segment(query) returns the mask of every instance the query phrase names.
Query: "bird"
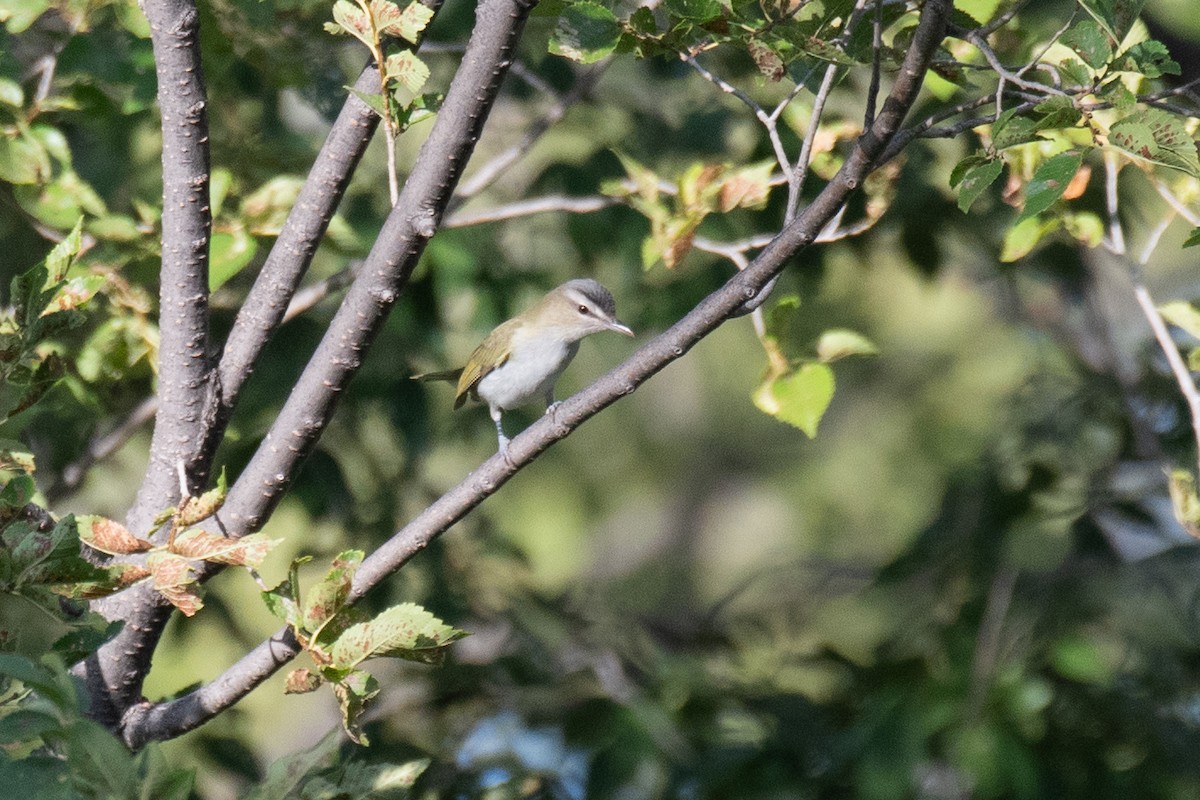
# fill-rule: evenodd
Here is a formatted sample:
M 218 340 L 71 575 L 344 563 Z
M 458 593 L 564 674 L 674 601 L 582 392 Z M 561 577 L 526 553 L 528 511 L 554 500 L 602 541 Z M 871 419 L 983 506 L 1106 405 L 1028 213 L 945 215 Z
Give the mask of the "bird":
M 615 317 L 615 302 L 610 291 L 593 279 L 580 278 L 570 280 L 549 292 L 530 308 L 496 327 L 473 352 L 463 368 L 412 376 L 414 380 L 457 382 L 454 409 L 461 408 L 468 398 L 486 403 L 497 431 L 499 452 L 507 456 L 509 442 L 501 422 L 502 412 L 525 405 L 539 398 L 544 399 L 548 415 L 559 405 L 554 399 L 554 384 L 577 353 L 581 340 L 592 333 L 612 331 L 632 337 L 634 332 Z

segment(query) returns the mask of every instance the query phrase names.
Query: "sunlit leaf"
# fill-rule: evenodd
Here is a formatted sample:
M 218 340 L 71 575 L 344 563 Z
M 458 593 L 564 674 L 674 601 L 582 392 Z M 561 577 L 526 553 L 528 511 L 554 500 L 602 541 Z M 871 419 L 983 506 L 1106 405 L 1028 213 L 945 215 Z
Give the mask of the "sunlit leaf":
M 385 72 L 388 79 L 396 81 L 406 90 L 414 94 L 418 93 L 425 83 L 430 74 L 428 66 L 409 50 L 389 55 L 385 62 Z
M 239 226 L 226 231 L 214 233 L 211 238 L 210 252 L 209 287 L 210 291 L 215 291 L 237 274 L 252 261 L 257 252 L 257 241 L 243 228 Z
M 856 355 L 870 355 L 878 353 L 878 349 L 875 344 L 861 334 L 847 329 L 830 329 L 821 334 L 816 347 L 818 358 L 824 363 L 831 363 L 845 357 Z
M 1182 329 L 1195 338 L 1200 339 L 1200 312 L 1192 304 L 1182 301 L 1174 301 L 1161 305 L 1158 309 L 1163 318 L 1172 324 Z
M 448 625 L 423 608 L 413 603 L 406 603 L 387 609 L 368 621 L 351 626 L 338 637 L 331 650 L 332 663 L 339 668 L 352 668 L 368 658 L 388 656 L 428 663 L 439 663 L 446 647 L 467 634 Z
M 816 436 L 818 426 L 833 397 L 835 386 L 834 373 L 828 365 L 821 363 L 805 363 L 793 372 L 765 381 L 754 393 L 753 398 L 756 406 L 764 412 L 798 428 L 811 438 Z
M 1030 252 L 1048 235 L 1059 229 L 1063 221 L 1057 217 L 1046 219 L 1035 217 L 1028 217 L 1009 228 L 1005 235 L 999 260 L 1005 263 L 1009 263 L 1025 256 Z
M 1200 157 L 1197 153 L 1196 143 L 1188 132 L 1183 120 L 1170 112 L 1155 108 L 1150 108 L 1135 112 L 1113 124 L 1109 132 L 1110 143 L 1135 157 L 1184 172 L 1200 179 Z

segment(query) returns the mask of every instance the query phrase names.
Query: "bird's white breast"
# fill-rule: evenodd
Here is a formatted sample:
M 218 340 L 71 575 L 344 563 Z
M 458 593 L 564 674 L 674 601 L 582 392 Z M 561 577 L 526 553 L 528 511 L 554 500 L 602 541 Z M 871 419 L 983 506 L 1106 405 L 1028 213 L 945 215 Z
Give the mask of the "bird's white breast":
M 480 380 L 477 389 L 478 396 L 490 406 L 505 410 L 517 407 L 542 398 L 549 392 L 578 350 L 579 342 L 565 342 L 560 337 L 546 335 L 518 336 L 512 343 L 508 360 L 502 365 L 489 373 Z

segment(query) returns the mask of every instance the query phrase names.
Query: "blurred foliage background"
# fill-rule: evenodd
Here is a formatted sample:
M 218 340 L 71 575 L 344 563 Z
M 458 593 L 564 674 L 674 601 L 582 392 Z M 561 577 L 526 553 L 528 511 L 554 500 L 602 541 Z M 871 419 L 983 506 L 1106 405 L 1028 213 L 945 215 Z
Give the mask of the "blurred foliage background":
M 767 364 L 748 317 L 730 322 L 678 362 L 546 454 L 396 576 L 372 603 L 417 602 L 470 633 L 441 668 L 405 664 L 383 670 L 363 761 L 433 757 L 421 785 L 447 796 L 594 798 L 1200 797 L 1199 552 L 1171 516 L 1162 464 L 1193 458 L 1186 411 L 1132 301 L 1122 267 L 1069 241 L 1053 241 L 1012 265 L 996 261 L 1013 210 L 994 196 L 961 215 L 947 184 L 950 167 L 976 146 L 968 137 L 909 148 L 891 210 L 865 235 L 805 251 L 775 291 L 801 301 L 787 341 L 800 352 L 828 328 L 852 328 L 875 342 L 879 354 L 837 363 L 837 393 L 816 440 L 757 411 L 750 397 Z M 86 442 L 111 430 L 151 394 L 157 242 L 152 209 L 161 199 L 154 71 L 143 19 L 126 0 L 78 1 L 0 0 L 4 124 L 27 124 L 43 147 L 0 151 L 0 304 L 12 277 L 38 261 L 82 213 L 91 247 L 84 270 L 106 276 L 91 322 L 71 333 L 79 364 L 42 404 L 0 430 L 35 447 L 39 484 L 55 513 L 122 514 L 143 472 L 148 426 L 74 483 L 66 477 Z M 620 316 L 644 339 L 669 325 L 730 274 L 728 262 L 694 250 L 674 271 L 640 266 L 646 219 L 624 207 L 584 215 L 548 214 L 439 232 L 315 454 L 265 531 L 287 539 L 263 571 L 274 582 L 301 553 L 321 564 L 348 546 L 370 550 L 493 451 L 489 419 L 476 407 L 452 414 L 449 389 L 409 382 L 409 374 L 460 363 L 486 331 L 562 280 L 590 274 L 615 291 Z M 228 280 L 213 293 L 215 334 L 225 331 L 289 203 L 289 177 L 302 177 L 363 58 L 362 49 L 325 35 L 326 0 L 215 0 L 201 5 L 215 169 L 213 270 Z M 669 176 L 697 161 L 751 162 L 770 153 L 746 110 L 677 61 L 614 59 L 583 100 L 469 209 L 547 193 L 586 194 L 623 173 L 616 149 Z M 197 798 L 237 798 L 278 759 L 315 744 L 339 723 L 327 693 L 284 698 L 279 675 L 231 711 L 165 748 L 172 762 L 198 766 Z M 212 678 L 277 627 L 245 575 L 228 573 L 212 583 L 201 616 L 172 622 L 146 691 L 156 698 Z M 272 344 L 239 409 L 219 462 L 238 474 L 337 307 L 333 297 L 288 324 Z M 309 274 L 315 283 L 364 255 L 388 210 L 383 152 L 374 143 Z M 516 141 L 551 103 L 536 81 L 512 75 L 474 158 L 479 163 Z M 1200 74 L 1200 27 L 1190 0 L 1150 0 L 1146 15 L 1191 78 Z M 1181 251 L 1185 226 L 1170 230 L 1147 274 L 1157 300 L 1198 296 L 1194 251 Z M 576 67 L 545 52 L 554 17 L 535 16 L 521 48 L 520 67 L 561 92 L 579 79 Z M 563 397 L 629 354 L 637 344 L 598 336 L 586 344 L 559 388 Z M 0 598 L 0 622 L 19 652 L 37 652 L 47 636 L 28 607 Z M 775 203 L 706 220 L 705 234 L 731 240 L 775 224 Z M 430 41 L 461 43 L 474 21 L 471 4 L 450 0 L 431 26 Z M 769 98 L 787 89 L 761 80 L 745 54 L 721 62 L 722 73 Z M 832 94 L 832 115 L 861 115 L 861 79 Z M 443 89 L 460 53 L 449 45 L 424 55 Z M 1127 215 L 1158 201 L 1134 175 L 1122 191 Z M 1022 24 L 1052 30 L 1065 3 L 1041 2 Z M 31 76 L 48 55 L 55 64 L 51 89 L 39 97 Z M 427 122 L 401 140 L 401 166 L 414 158 Z M 512 430 L 533 420 L 533 410 L 509 416 Z

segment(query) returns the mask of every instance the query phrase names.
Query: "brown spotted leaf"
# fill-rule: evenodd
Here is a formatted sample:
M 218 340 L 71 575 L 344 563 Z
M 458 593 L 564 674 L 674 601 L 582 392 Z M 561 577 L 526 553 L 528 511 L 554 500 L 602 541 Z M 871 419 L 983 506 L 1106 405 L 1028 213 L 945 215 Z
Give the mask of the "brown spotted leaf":
M 151 573 L 155 589 L 187 616 L 193 616 L 203 605 L 195 580 L 194 568 L 189 560 L 177 554 L 161 551 L 149 553 L 146 564 Z
M 98 516 L 79 516 L 77 520 L 80 540 L 93 549 L 112 555 L 124 555 L 146 551 L 152 548 L 152 543 L 136 536 L 117 521 Z
M 301 620 L 303 629 L 314 634 L 344 606 L 353 575 L 364 556 L 363 551 L 349 550 L 341 553 L 334 561 L 332 567 L 320 582 L 309 589 L 304 598 Z
M 312 692 L 321 686 L 323 681 L 320 675 L 307 668 L 300 668 L 290 671 L 286 677 L 284 690 L 285 694 L 300 694 Z
M 224 536 L 194 528 L 177 535 L 170 551 L 187 558 L 203 560 L 216 563 L 257 568 L 272 548 L 283 540 L 271 539 L 260 533 L 251 534 L 239 539 L 232 539 Z

